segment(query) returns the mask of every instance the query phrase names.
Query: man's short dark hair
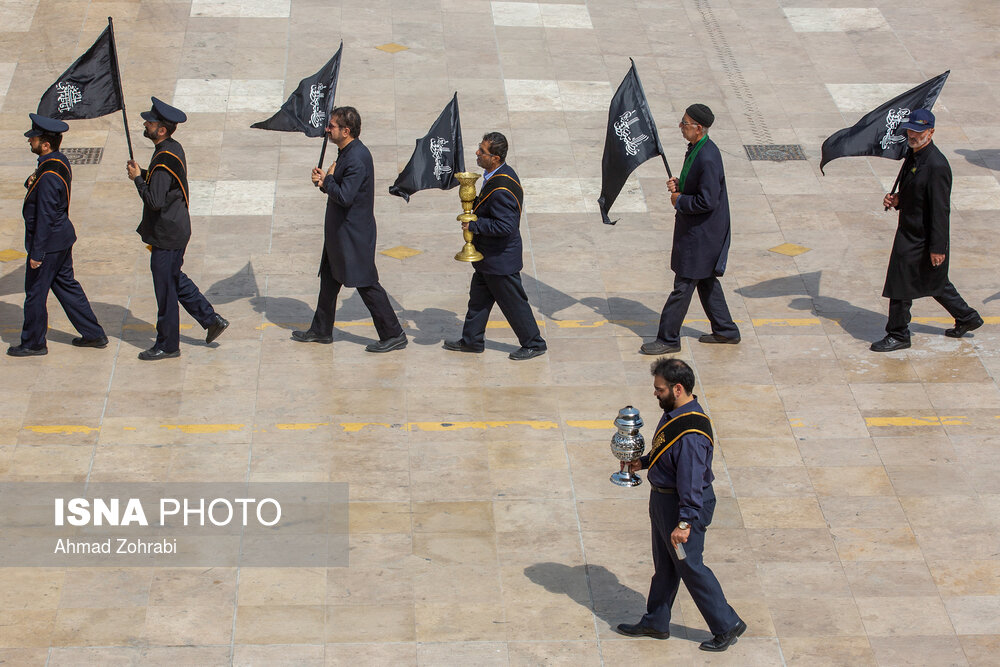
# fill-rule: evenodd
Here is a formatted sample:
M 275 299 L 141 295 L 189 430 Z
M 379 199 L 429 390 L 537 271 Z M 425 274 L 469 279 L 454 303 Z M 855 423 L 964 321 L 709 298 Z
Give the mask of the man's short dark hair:
M 63 136 L 61 133 L 44 133 L 38 136 L 40 142 L 49 144 L 52 151 L 58 151 L 60 147 Z
M 673 358 L 660 358 L 651 365 L 651 375 L 659 377 L 666 381 L 668 385 L 672 387 L 676 384 L 681 384 L 687 394 L 692 394 L 695 383 L 695 378 L 693 370 L 687 363 L 679 359 Z
M 508 149 L 508 143 L 506 138 L 502 133 L 496 132 L 488 132 L 483 137 L 483 141 L 487 143 L 491 155 L 498 156 L 502 162 L 506 160 Z
M 170 138 L 175 131 L 177 127 L 177 123 L 172 122 L 164 120 L 161 120 L 156 122 L 166 130 L 166 137 Z
M 354 107 L 348 106 L 334 108 L 331 112 L 331 119 L 335 119 L 340 127 L 349 129 L 352 138 L 359 138 L 361 131 L 361 118 L 359 113 Z

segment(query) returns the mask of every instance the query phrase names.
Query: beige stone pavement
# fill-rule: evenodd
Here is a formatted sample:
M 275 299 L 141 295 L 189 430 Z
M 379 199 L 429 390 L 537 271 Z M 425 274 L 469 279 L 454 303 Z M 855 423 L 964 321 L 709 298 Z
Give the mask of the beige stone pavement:
M 1000 108 L 996 3 L 865 0 L 606 0 L 554 3 L 435 0 L 150 0 L 113 2 L 0 0 L 0 335 L 6 345 L 19 341 L 23 276 L 21 183 L 34 164 L 21 133 L 42 92 L 114 18 L 132 136 L 140 163 L 151 154 L 137 116 L 154 94 L 190 112 L 177 135 L 189 155 L 194 233 L 184 268 L 233 325 L 211 348 L 184 314 L 181 359 L 146 365 L 135 354 L 150 345 L 156 313 L 145 251 L 134 231 L 141 205 L 123 171 L 127 155 L 120 115 L 72 123 L 66 147 L 104 147 L 102 163 L 74 167 L 75 269 L 112 341 L 104 351 L 70 347 L 74 332 L 52 299 L 48 357 L 0 360 L 0 481 L 343 481 L 351 483 L 349 568 L 24 568 L 0 570 L 0 663 L 21 665 L 475 664 L 996 665 L 1000 646 L 1000 290 L 994 261 L 1000 198 Z M 658 415 L 640 342 L 651 337 L 672 278 L 668 268 L 672 221 L 659 160 L 641 166 L 613 210 L 618 226 L 603 226 L 595 209 L 608 100 L 634 56 L 671 164 L 679 172 L 684 146 L 675 125 L 688 103 L 707 102 L 718 116 L 711 133 L 724 152 L 733 214 L 733 245 L 724 285 L 744 340 L 738 347 L 697 344 L 708 323 L 693 304 L 679 356 L 695 366 L 701 399 L 715 422 L 718 510 L 705 555 L 750 631 L 728 653 L 712 656 L 696 650 L 708 630 L 685 591 L 680 592 L 670 641 L 623 639 L 610 628 L 641 615 L 651 572 L 645 487 L 622 489 L 609 484 L 611 419 L 626 403 L 639 406 L 651 427 Z M 879 297 L 895 219 L 879 206 L 899 164 L 847 157 L 818 170 L 821 140 L 885 100 L 947 69 L 953 72 L 937 104 L 937 141 L 954 169 L 951 278 L 989 324 L 963 340 L 946 339 L 947 316 L 930 298 L 916 302 L 912 349 L 878 356 L 867 345 L 881 336 L 887 302 Z M 331 56 L 341 38 L 345 51 L 336 101 L 359 108 L 378 176 L 379 251 L 402 246 L 422 251 L 406 260 L 378 255 L 380 274 L 411 339 L 407 350 L 377 357 L 362 350 L 375 334 L 356 292 L 344 293 L 333 346 L 301 346 L 288 338 L 312 316 L 324 201 L 308 181 L 320 141 L 250 129 Z M 408 204 L 386 193 L 413 146 L 457 89 L 468 160 L 483 131 L 505 131 L 525 190 L 525 282 L 550 347 L 547 356 L 520 364 L 506 358 L 517 342 L 497 311 L 484 355 L 448 354 L 440 342 L 460 331 L 470 268 L 451 259 L 460 246 L 457 192 L 421 191 Z M 800 143 L 807 161 L 749 162 L 742 146 Z M 769 251 L 784 242 L 810 249 L 794 257 Z M 375 48 L 389 42 L 408 47 L 394 54 Z

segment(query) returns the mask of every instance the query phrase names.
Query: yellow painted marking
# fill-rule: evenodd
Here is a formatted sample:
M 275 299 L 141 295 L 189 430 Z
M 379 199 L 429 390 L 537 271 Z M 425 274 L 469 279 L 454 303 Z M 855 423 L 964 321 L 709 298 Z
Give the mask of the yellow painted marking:
M 281 423 L 274 425 L 280 430 L 314 430 L 321 426 L 329 425 L 328 421 L 321 423 Z
M 134 431 L 138 429 L 135 427 L 123 427 L 123 430 L 130 431 Z
M 965 416 L 921 417 L 900 417 L 872 417 L 866 418 L 866 425 L 870 427 L 900 426 L 905 427 L 955 425 L 970 425 Z
M 922 317 L 913 317 L 912 320 L 914 322 L 930 324 L 945 324 L 950 326 L 954 325 L 954 319 L 950 317 L 932 317 L 924 316 Z M 1000 316 L 984 316 L 983 319 L 986 324 L 1000 324 Z
M 422 254 L 423 251 L 405 246 L 398 246 L 379 252 L 382 254 L 400 260 L 404 260 L 417 255 Z
M 811 250 L 811 249 L 803 246 L 791 243 L 784 243 L 769 249 L 772 252 L 792 257 L 802 254 Z
M 558 320 L 554 322 L 558 328 L 594 328 L 602 326 L 610 322 L 607 320 L 601 320 L 591 323 L 586 323 L 582 320 Z
M 240 431 L 244 426 L 244 424 L 177 424 L 169 425 L 165 424 L 160 427 L 171 430 L 179 430 L 187 434 L 208 434 L 225 432 L 230 431 Z
M 33 432 L 48 434 L 84 434 L 101 430 L 98 428 L 90 427 L 82 425 L 32 425 L 23 427 Z
M 588 429 L 598 429 L 602 430 L 615 428 L 613 420 L 567 420 L 566 422 L 567 426 Z
M 396 43 L 391 42 L 386 44 L 381 45 L 374 47 L 377 49 L 392 54 L 409 49 L 409 47 Z
M 793 418 L 789 420 L 789 425 L 793 428 L 806 428 L 806 424 L 802 422 L 801 418 Z
M 142 323 L 123 324 L 123 330 L 138 331 L 155 331 L 155 324 Z M 187 323 L 183 323 L 178 327 L 182 330 L 188 330 L 192 329 L 194 325 Z
M 277 323 L 271 322 L 265 322 L 255 328 L 258 330 L 264 330 L 271 327 L 279 327 L 295 329 L 306 329 L 310 326 L 311 322 L 281 322 Z M 336 327 L 356 327 L 360 326 L 375 327 L 370 319 L 360 321 L 336 321 Z
M 751 320 L 755 327 L 760 326 L 811 326 L 820 325 L 821 321 L 817 318 L 755 318 Z
M 7 249 L 3 250 L 0 250 L 0 262 L 6 262 L 18 260 L 27 257 L 27 253 L 12 249 Z
M 367 422 L 345 423 L 347 422 L 338 424 L 343 428 L 345 433 L 350 433 L 359 432 L 367 427 L 372 426 L 391 428 L 393 424 L 385 423 L 375 423 Z
M 489 321 L 487 324 L 487 329 L 511 329 L 510 325 L 507 321 L 503 320 L 504 321 Z M 540 327 L 545 327 L 545 322 L 541 320 L 535 320 L 536 324 Z

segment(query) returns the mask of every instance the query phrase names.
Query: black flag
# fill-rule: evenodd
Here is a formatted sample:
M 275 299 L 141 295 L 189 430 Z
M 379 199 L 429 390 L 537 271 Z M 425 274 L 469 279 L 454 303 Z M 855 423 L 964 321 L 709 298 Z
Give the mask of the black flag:
M 897 126 L 906 121 L 911 111 L 917 109 L 931 109 L 950 74 L 949 70 L 887 102 L 862 117 L 854 126 L 840 130 L 826 139 L 822 146 L 821 173 L 825 164 L 836 158 L 847 156 L 875 156 L 898 160 L 904 157 L 907 147 L 906 132 L 896 133 Z
M 109 25 L 102 33 L 89 50 L 70 66 L 42 96 L 37 109 L 37 114 L 63 120 L 98 118 L 124 108 L 117 75 L 112 34 Z
M 461 129 L 457 96 L 457 91 L 453 98 L 439 116 L 426 135 L 416 141 L 416 147 L 408 163 L 389 190 L 390 194 L 400 196 L 408 202 L 410 196 L 417 191 L 436 188 L 446 190 L 458 186 L 459 182 L 454 177 L 454 173 L 465 171 Z
M 329 114 L 332 109 L 337 83 L 343 42 L 334 56 L 315 74 L 300 81 L 296 90 L 271 118 L 251 125 L 252 128 L 290 132 L 301 132 L 310 137 L 324 136 Z
M 666 163 L 664 152 L 633 60 L 632 65 L 611 101 L 602 165 L 602 188 L 598 202 L 604 224 L 616 224 L 608 218 L 608 211 L 615 201 L 630 173 L 645 161 L 658 155 L 663 156 Z

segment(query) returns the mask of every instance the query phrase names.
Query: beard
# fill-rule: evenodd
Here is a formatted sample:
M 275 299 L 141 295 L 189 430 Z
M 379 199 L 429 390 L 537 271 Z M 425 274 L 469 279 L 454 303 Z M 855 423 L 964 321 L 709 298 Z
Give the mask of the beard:
M 158 137 L 154 134 L 151 134 L 148 128 L 144 128 L 143 135 L 144 137 L 154 141 Z
M 661 408 L 664 412 L 671 412 L 675 407 L 676 403 L 676 399 L 672 392 L 662 398 L 658 399 L 659 404 Z
M 39 145 L 35 146 L 29 146 L 32 153 L 38 155 L 42 155 L 42 151 L 40 143 Z

